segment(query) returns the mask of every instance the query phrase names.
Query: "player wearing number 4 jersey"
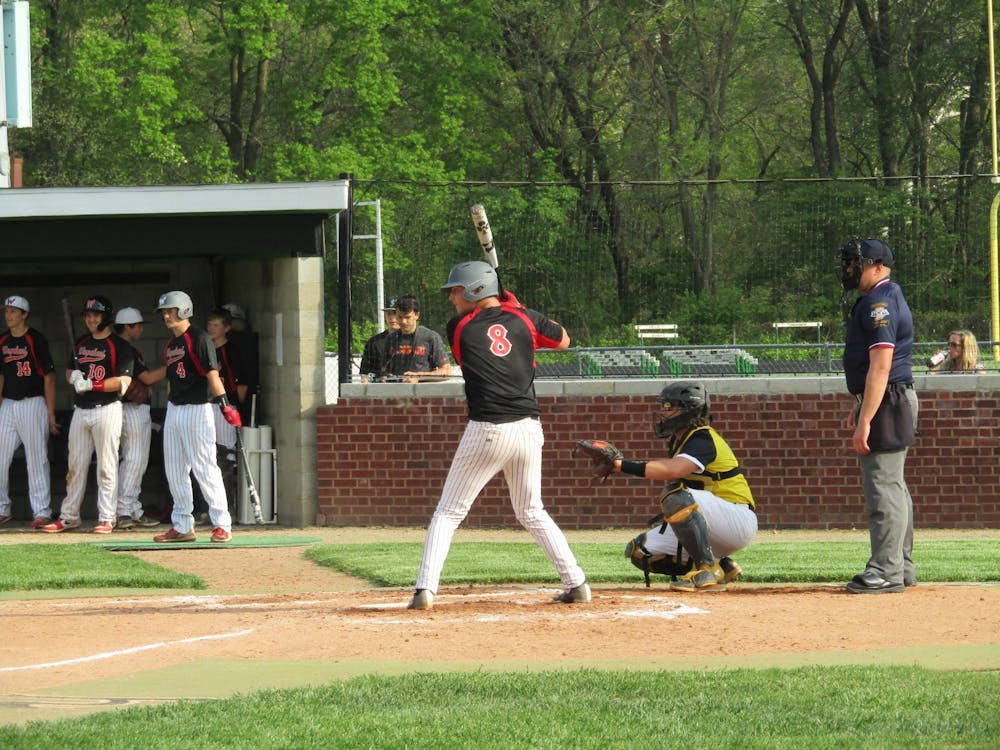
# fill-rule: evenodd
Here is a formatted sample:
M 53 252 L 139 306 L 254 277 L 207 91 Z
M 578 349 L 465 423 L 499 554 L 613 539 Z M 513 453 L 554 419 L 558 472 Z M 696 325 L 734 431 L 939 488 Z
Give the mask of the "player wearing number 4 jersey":
M 536 311 L 522 307 L 512 299 L 501 303 L 496 272 L 488 263 L 471 261 L 454 266 L 444 287 L 458 314 L 448 322 L 447 333 L 455 360 L 462 368 L 468 405 L 469 420 L 447 476 L 440 500 L 430 523 L 410 609 L 430 609 L 455 530 L 465 518 L 483 486 L 502 469 L 516 517 L 550 558 L 561 579 L 564 590 L 555 600 L 564 603 L 587 602 L 591 597 L 589 586 L 561 530 L 543 507 L 541 496 L 542 428 L 539 420 L 540 412 L 534 390 L 534 353 L 537 348 L 567 349 L 571 340 L 562 326 Z
M 219 372 L 219 366 L 215 346 L 206 332 L 191 325 L 193 306 L 190 296 L 181 291 L 173 291 L 160 296 L 157 309 L 172 335 L 164 347 L 163 354 L 169 386 L 168 403 L 163 432 L 165 470 L 173 500 L 172 529 L 153 538 L 158 542 L 188 542 L 197 540 L 194 531 L 192 473 L 198 482 L 209 509 L 209 517 L 214 528 L 210 541 L 223 543 L 231 540 L 232 519 L 229 511 L 221 472 L 216 462 L 216 440 L 212 401 L 218 403 L 227 422 L 238 429 L 242 424 L 238 411 L 229 404 Z
M 116 519 L 116 499 L 119 447 L 122 428 L 122 409 L 121 396 L 131 383 L 133 359 L 131 346 L 112 332 L 112 302 L 102 295 L 87 298 L 82 315 L 88 332 L 75 343 L 73 357 L 75 369 L 67 369 L 67 381 L 75 388 L 74 407 L 68 440 L 67 494 L 61 506 L 60 519 L 41 528 L 44 532 L 55 533 L 80 526 L 80 511 L 92 456 L 96 455 L 98 493 L 97 498 L 98 523 L 94 528 L 94 533 L 107 534 L 112 532 Z
M 27 469 L 29 497 L 34 517 L 33 527 L 38 528 L 51 522 L 50 471 L 48 456 L 48 436 L 58 434 L 59 430 L 55 415 L 55 379 L 54 366 L 47 342 L 42 334 L 27 324 L 31 306 L 23 296 L 13 295 L 5 299 L 4 313 L 8 331 L 0 336 L 0 387 L 2 394 L 0 405 L 0 525 L 10 522 L 12 515 L 12 504 L 9 492 L 9 470 L 17 447 L 23 443 Z

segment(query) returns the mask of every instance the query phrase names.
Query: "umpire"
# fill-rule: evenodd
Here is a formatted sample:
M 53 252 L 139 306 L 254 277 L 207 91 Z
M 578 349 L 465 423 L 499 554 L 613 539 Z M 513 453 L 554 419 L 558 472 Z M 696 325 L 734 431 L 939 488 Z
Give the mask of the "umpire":
M 840 249 L 841 279 L 845 294 L 845 315 L 846 335 L 843 359 L 847 388 L 857 399 L 846 424 L 853 429 L 852 445 L 859 458 L 870 535 L 871 555 L 864 571 L 846 584 L 851 593 L 894 593 L 916 583 L 912 554 L 913 532 L 913 504 L 904 476 L 907 449 L 914 441 L 918 405 L 912 377 L 913 319 L 900 287 L 889 278 L 894 259 L 890 246 L 878 239 L 851 240 Z M 846 301 L 852 289 L 861 292 L 849 312 Z

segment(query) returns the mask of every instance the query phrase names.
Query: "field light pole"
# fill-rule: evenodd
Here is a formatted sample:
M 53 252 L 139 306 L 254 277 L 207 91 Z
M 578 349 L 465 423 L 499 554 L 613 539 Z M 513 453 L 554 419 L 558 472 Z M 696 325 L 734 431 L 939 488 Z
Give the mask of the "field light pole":
M 1000 272 L 998 272 L 998 225 L 997 216 L 1000 209 L 1000 191 L 992 201 L 990 213 L 990 268 L 991 290 L 991 339 L 993 343 L 993 361 L 1000 361 L 1000 297 Z M 995 66 L 993 6 L 992 0 L 987 0 L 988 41 L 989 63 L 992 162 L 993 170 L 992 180 L 994 184 L 1000 183 L 1000 172 L 998 172 L 998 157 Z

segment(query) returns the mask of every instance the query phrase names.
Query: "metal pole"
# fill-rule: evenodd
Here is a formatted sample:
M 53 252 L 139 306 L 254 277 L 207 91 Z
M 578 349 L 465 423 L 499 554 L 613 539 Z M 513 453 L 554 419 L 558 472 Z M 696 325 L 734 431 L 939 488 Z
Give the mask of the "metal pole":
M 340 383 L 351 383 L 352 358 L 351 301 L 351 284 L 354 204 L 353 197 L 353 174 L 341 174 L 341 179 L 348 180 L 348 194 L 347 207 L 340 216 L 338 224 L 338 375 Z
M 990 267 L 991 289 L 991 338 L 993 342 L 993 361 L 1000 361 L 1000 298 L 1000 273 L 998 273 L 998 232 L 997 212 L 1000 207 L 1000 192 L 992 202 L 990 216 Z M 1000 183 L 1000 174 L 998 174 L 998 158 L 995 61 L 993 5 L 992 0 L 987 0 L 990 102 L 992 145 L 993 177 L 994 184 Z

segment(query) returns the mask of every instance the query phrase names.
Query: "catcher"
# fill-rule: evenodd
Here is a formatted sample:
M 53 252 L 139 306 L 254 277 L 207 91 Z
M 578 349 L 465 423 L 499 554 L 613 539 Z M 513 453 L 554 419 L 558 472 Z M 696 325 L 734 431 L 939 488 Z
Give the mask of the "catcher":
M 708 393 L 700 382 L 676 382 L 666 386 L 659 395 L 660 409 L 654 416 L 654 430 L 657 437 L 668 438 L 668 458 L 645 461 L 625 460 L 620 450 L 605 441 L 578 440 L 574 453 L 591 459 L 593 479 L 604 482 L 610 474 L 620 472 L 667 483 L 660 495 L 662 513 L 651 520 L 652 528 L 628 543 L 624 555 L 644 573 L 648 587 L 650 572 L 672 576 L 671 589 L 694 591 L 719 591 L 740 577 L 742 570 L 728 555 L 748 545 L 757 531 L 754 500 L 745 477 L 730 447 L 711 426 Z

